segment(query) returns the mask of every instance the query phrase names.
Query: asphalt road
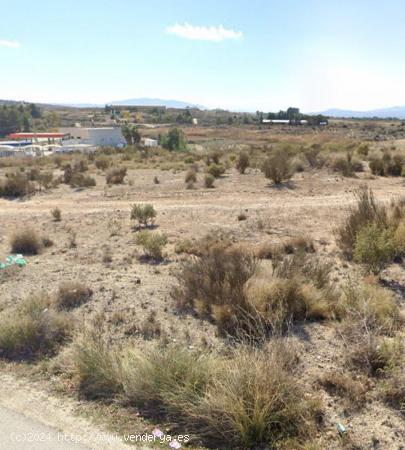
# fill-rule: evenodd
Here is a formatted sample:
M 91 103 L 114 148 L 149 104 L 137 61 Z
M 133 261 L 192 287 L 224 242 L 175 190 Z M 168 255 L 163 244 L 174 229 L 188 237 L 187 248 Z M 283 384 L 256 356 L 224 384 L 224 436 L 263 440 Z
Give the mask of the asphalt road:
M 76 442 L 78 437 L 71 435 L 67 435 L 56 429 L 46 426 L 40 422 L 27 417 L 20 413 L 11 410 L 0 405 L 0 450 L 11 450 L 89 450 L 90 448 Z

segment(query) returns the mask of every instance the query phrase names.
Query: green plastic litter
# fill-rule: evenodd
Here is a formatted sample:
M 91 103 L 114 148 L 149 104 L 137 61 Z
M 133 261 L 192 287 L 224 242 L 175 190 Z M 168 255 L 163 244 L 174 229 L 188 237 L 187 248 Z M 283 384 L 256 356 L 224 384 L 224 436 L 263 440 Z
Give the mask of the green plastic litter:
M 6 262 L 4 263 L 0 263 L 0 269 L 4 269 L 10 266 L 15 265 L 16 265 L 20 267 L 26 266 L 27 262 L 21 254 L 13 254 L 15 255 L 10 255 L 6 258 Z

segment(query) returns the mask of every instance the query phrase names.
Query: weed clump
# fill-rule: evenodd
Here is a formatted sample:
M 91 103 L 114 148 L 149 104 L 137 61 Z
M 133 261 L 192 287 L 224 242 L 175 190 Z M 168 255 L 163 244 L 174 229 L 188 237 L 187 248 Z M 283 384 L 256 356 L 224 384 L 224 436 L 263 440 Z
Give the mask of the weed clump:
M 62 214 L 61 210 L 57 207 L 51 210 L 51 214 L 55 222 L 60 222 L 62 218 Z
M 81 283 L 75 282 L 65 282 L 60 285 L 57 294 L 55 301 L 55 304 L 58 310 L 68 309 L 72 309 L 77 307 L 89 301 L 94 292 L 88 287 Z
M 382 228 L 387 228 L 387 213 L 385 207 L 378 204 L 375 200 L 372 191 L 367 188 L 367 186 L 363 185 L 354 193 L 357 200 L 356 206 L 352 207 L 342 226 L 336 230 L 338 244 L 346 256 L 350 259 L 353 255 L 353 251 L 356 243 L 357 233 L 364 227 L 373 223 Z
M 27 360 L 54 355 L 60 346 L 71 337 L 71 322 L 66 314 L 55 311 L 52 307 L 52 303 L 49 297 L 44 294 L 40 294 L 29 297 L 16 311 L 10 312 L 3 312 L 0 321 L 0 356 L 12 360 Z
M 35 192 L 35 185 L 22 173 L 17 172 L 7 174 L 5 179 L 0 181 L 0 197 L 13 198 L 23 197 Z
M 161 260 L 163 247 L 167 244 L 167 236 L 164 234 L 152 232 L 145 230 L 139 232 L 137 236 L 136 243 L 142 246 L 147 257 L 156 260 Z
M 367 271 L 377 274 L 383 270 L 388 263 L 392 261 L 396 253 L 396 250 L 393 241 L 393 232 L 389 229 L 383 229 L 379 227 L 374 223 L 370 223 L 359 230 L 356 235 L 356 239 L 353 254 L 355 261 L 364 265 Z
M 115 184 L 123 184 L 124 182 L 125 177 L 127 173 L 127 169 L 124 167 L 120 168 L 114 168 L 109 170 L 106 175 L 106 182 L 108 185 Z
M 137 204 L 133 204 L 131 211 L 130 218 L 137 221 L 140 228 L 142 226 L 147 227 L 153 225 L 155 219 L 157 214 L 152 204 L 143 204 L 145 205 Z
M 239 172 L 240 174 L 244 174 L 246 170 L 249 166 L 250 164 L 249 157 L 247 153 L 242 152 L 241 154 L 240 152 L 238 159 L 236 163 L 236 168 Z

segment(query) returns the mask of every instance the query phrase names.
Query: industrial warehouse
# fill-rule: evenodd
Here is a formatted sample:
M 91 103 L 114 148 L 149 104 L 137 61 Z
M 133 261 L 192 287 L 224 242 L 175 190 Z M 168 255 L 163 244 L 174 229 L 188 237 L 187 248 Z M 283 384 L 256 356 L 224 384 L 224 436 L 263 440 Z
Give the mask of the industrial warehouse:
M 99 147 L 112 147 L 121 148 L 125 146 L 126 142 L 120 128 L 116 127 L 90 128 L 78 127 L 67 127 L 65 128 L 60 128 L 59 132 L 23 132 L 13 133 L 8 136 L 8 140 L 0 141 L 0 157 L 27 157 L 42 156 L 56 153 L 69 153 L 78 151 L 87 153 L 95 151 Z

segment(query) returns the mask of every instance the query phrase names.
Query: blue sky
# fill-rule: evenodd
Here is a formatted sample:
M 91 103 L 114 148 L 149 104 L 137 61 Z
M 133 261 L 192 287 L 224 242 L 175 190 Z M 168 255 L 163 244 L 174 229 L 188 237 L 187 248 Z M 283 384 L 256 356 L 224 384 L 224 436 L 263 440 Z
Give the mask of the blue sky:
M 136 97 L 156 97 L 188 101 L 208 106 L 242 110 L 276 110 L 295 105 L 305 111 L 317 111 L 332 107 L 367 109 L 405 104 L 405 57 L 405 2 L 401 0 L 276 0 L 96 0 L 13 0 L 0 0 L 0 98 L 28 100 L 41 102 L 98 103 Z

